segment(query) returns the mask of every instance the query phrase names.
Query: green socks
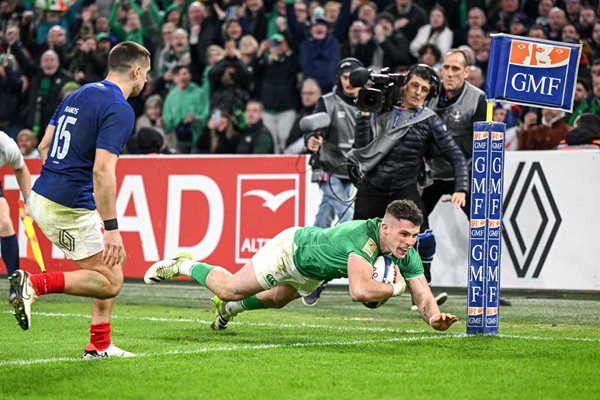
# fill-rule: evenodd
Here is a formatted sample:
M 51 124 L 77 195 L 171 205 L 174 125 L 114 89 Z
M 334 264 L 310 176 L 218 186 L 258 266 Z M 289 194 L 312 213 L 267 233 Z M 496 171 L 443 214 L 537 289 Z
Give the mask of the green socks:
M 195 263 L 195 265 L 190 268 L 190 275 L 192 279 L 193 279 L 201 285 L 206 287 L 206 278 L 209 272 L 215 267 L 205 263 Z
M 246 310 L 255 310 L 268 308 L 266 306 L 257 299 L 256 295 L 252 296 L 242 300 L 241 303 L 242 307 Z

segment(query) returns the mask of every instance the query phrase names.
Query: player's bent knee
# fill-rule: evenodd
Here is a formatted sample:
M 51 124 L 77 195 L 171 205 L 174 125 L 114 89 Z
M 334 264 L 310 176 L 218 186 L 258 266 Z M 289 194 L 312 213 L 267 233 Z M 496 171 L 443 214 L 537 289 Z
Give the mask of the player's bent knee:
M 239 301 L 244 299 L 249 296 L 247 293 L 243 293 L 235 288 L 226 286 L 222 286 L 222 287 L 214 289 L 213 290 L 218 297 L 222 300 L 227 302 L 230 301 Z
M 99 296 L 99 298 L 106 299 L 114 298 L 114 297 L 118 296 L 122 288 L 122 283 L 118 282 L 108 282 L 103 289 L 103 291 L 102 296 Z
M 0 215 L 0 236 L 9 236 L 13 234 L 14 234 L 14 229 L 11 221 L 9 217 L 8 216 Z

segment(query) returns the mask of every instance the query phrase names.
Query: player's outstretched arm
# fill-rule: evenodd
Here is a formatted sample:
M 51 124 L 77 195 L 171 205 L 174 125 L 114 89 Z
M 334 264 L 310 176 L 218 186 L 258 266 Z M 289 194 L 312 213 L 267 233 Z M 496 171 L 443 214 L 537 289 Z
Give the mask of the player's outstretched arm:
M 38 146 L 38 150 L 43 164 L 44 164 L 48 156 L 48 152 L 50 148 L 55 130 L 55 125 L 48 125 L 44 134 L 43 138 Z
M 447 330 L 458 319 L 455 315 L 440 312 L 440 310 L 432 294 L 428 284 L 424 276 L 422 275 L 416 278 L 409 279 L 408 282 L 414 301 L 422 318 L 425 321 L 435 329 L 441 331 Z

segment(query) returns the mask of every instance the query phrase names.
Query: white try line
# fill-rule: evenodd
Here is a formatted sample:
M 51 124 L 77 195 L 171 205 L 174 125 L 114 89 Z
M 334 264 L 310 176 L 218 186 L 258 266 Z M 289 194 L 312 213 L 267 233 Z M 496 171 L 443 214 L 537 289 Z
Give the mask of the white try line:
M 399 342 L 408 342 L 426 340 L 444 339 L 462 337 L 466 335 L 462 334 L 447 334 L 436 336 L 416 336 L 397 338 L 389 338 L 362 340 L 315 342 L 301 342 L 286 344 L 269 344 L 204 347 L 196 349 L 184 350 L 173 350 L 164 352 L 148 353 L 139 353 L 131 359 L 136 359 L 142 357 L 161 357 L 177 355 L 185 355 L 205 353 L 262 350 L 289 348 L 327 347 L 336 346 L 360 346 L 368 344 L 375 344 Z M 58 357 L 54 358 L 38 359 L 4 361 L 0 361 L 0 367 L 17 365 L 23 366 L 61 362 L 91 362 L 80 357 Z
M 283 328 L 291 329 L 304 328 L 328 330 L 367 332 L 409 333 L 412 334 L 427 334 L 425 333 L 435 334 L 435 332 L 428 330 L 408 330 L 386 327 L 359 327 L 332 325 L 299 323 L 297 324 L 264 322 L 247 322 L 235 321 L 235 325 L 241 326 Z M 208 325 L 212 324 L 213 320 L 206 320 L 186 318 L 148 317 L 125 316 L 113 315 L 111 319 L 135 320 L 155 322 L 184 323 L 195 323 L 201 325 Z M 79 318 L 89 319 L 91 314 L 67 313 L 34 312 L 32 318 L 42 317 Z M 10 311 L 3 311 L 2 314 L 14 314 Z

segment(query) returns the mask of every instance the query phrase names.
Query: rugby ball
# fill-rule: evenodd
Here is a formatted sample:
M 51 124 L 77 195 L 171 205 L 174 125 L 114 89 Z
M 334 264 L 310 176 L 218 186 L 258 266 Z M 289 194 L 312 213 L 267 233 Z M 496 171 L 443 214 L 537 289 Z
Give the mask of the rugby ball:
M 373 279 L 383 283 L 395 283 L 396 271 L 394 265 L 391 259 L 387 256 L 378 256 L 373 265 L 373 272 L 372 277 Z M 368 308 L 378 308 L 387 302 L 389 298 L 374 302 L 362 302 Z

